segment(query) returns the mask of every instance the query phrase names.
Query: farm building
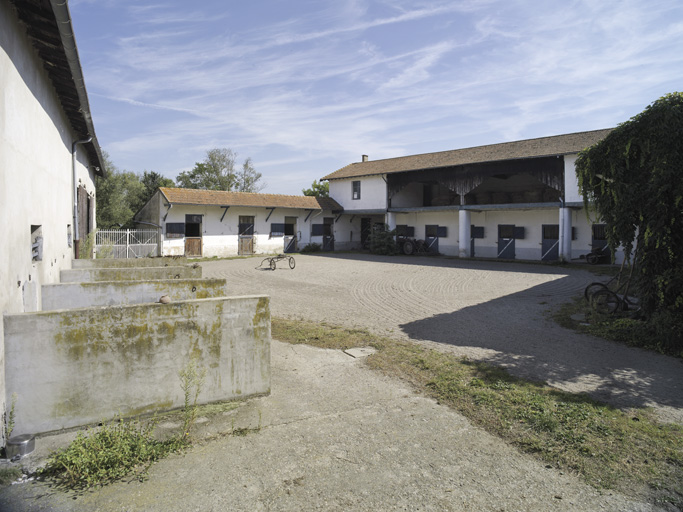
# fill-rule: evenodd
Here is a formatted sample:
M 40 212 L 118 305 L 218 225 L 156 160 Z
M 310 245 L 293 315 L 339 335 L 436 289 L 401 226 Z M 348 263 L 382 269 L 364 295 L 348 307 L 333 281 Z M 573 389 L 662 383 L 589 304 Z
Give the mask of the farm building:
M 161 232 L 161 251 L 164 256 L 208 257 L 293 252 L 310 243 L 317 243 L 329 250 L 335 250 L 332 228 L 342 209 L 334 200 L 327 198 L 187 189 L 161 187 L 135 216 L 135 221 L 141 226 L 156 226 Z
M 0 314 L 11 314 L 36 311 L 40 308 L 41 285 L 59 282 L 60 271 L 71 268 L 73 259 L 78 256 L 79 244 L 95 227 L 95 176 L 102 173 L 102 156 L 94 130 L 67 2 L 23 0 L 0 3 L 0 166 L 0 216 L 3 220 L 0 250 Z M 0 322 L 0 403 L 5 399 L 5 341 L 4 322 Z
M 454 256 L 551 261 L 577 259 L 594 248 L 606 246 L 604 225 L 589 221 L 579 192 L 575 169 L 575 161 L 579 152 L 603 139 L 611 130 L 605 129 L 448 151 L 371 161 L 364 154 L 361 162 L 353 163 L 322 178 L 330 183 L 330 194 L 343 208 L 344 215 L 334 223 L 335 244 L 347 248 L 362 247 L 374 224 L 386 224 L 400 236 L 424 240 L 428 250 Z

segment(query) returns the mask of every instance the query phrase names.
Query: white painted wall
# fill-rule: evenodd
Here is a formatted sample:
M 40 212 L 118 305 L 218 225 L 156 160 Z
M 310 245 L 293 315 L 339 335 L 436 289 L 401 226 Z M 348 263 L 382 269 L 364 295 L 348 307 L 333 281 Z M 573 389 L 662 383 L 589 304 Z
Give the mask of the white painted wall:
M 386 184 L 384 180 L 381 176 L 367 176 L 363 177 L 342 179 L 329 181 L 330 197 L 334 198 L 346 211 L 377 209 L 386 209 Z M 353 200 L 353 181 L 361 181 L 361 198 L 357 200 Z
M 203 257 L 226 257 L 238 255 L 238 232 L 239 216 L 254 216 L 254 254 L 281 254 L 285 249 L 283 236 L 270 236 L 272 223 L 285 223 L 285 217 L 297 217 L 296 232 L 299 250 L 310 242 L 322 243 L 322 237 L 311 237 L 311 225 L 322 223 L 324 217 L 337 217 L 330 212 L 310 211 L 301 209 L 277 208 L 272 212 L 264 207 L 230 207 L 221 221 L 225 209 L 215 206 L 194 206 L 176 205 L 171 208 L 165 221 L 162 220 L 167 208 L 160 204 L 159 210 L 162 227 L 163 256 L 185 255 L 185 238 L 166 238 L 166 224 L 178 222 L 184 223 L 186 214 L 203 215 L 202 230 Z
M 60 270 L 70 268 L 73 251 L 68 242 L 68 224 L 73 236 L 71 144 L 75 138 L 44 68 L 9 2 L 0 2 L 0 220 L 0 314 L 6 314 L 37 310 L 40 303 L 40 285 L 58 282 Z M 78 147 L 77 177 L 89 193 L 95 195 L 94 176 L 85 165 L 87 161 L 83 149 Z M 43 247 L 43 260 L 33 263 L 31 255 L 31 225 L 42 225 Z M 4 338 L 3 325 L 0 321 L 0 400 L 4 399 Z
M 575 163 L 578 155 L 574 154 L 575 155 L 564 155 L 564 168 L 565 190 L 565 200 L 567 203 L 578 202 L 583 202 L 583 197 L 579 194 L 578 181 L 576 174 Z
M 424 199 L 424 186 L 420 183 L 411 183 L 402 189 L 391 198 L 391 204 L 392 208 L 411 207 L 418 207 L 423 205 Z

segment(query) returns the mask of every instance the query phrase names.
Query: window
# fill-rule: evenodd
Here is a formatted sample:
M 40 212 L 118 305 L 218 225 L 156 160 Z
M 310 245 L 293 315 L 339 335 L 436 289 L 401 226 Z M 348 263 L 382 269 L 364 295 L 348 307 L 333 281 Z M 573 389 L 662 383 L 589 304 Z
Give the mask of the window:
M 592 236 L 594 240 L 605 240 L 607 239 L 606 232 L 606 225 L 604 224 L 595 224 L 593 225 L 592 226 Z
M 239 235 L 246 236 L 254 236 L 254 222 L 255 216 L 239 216 L 239 220 L 238 231 Z
M 270 233 L 270 237 L 281 237 L 285 235 L 285 224 L 283 223 L 271 223 Z
M 425 230 L 425 238 L 434 238 L 438 236 L 438 225 L 426 225 Z
M 555 240 L 559 239 L 559 225 L 542 225 L 542 238 L 546 240 L 550 239 Z
M 32 261 L 42 261 L 43 253 L 43 248 L 42 225 L 31 225 L 31 231 L 32 257 Z
M 353 181 L 352 184 L 352 199 L 355 200 L 359 200 L 361 197 L 361 182 L 359 181 Z
M 296 235 L 296 231 L 297 217 L 285 217 L 285 225 L 284 232 L 285 236 L 294 236 Z
M 166 238 L 170 239 L 173 238 L 183 238 L 185 233 L 185 223 L 166 223 Z

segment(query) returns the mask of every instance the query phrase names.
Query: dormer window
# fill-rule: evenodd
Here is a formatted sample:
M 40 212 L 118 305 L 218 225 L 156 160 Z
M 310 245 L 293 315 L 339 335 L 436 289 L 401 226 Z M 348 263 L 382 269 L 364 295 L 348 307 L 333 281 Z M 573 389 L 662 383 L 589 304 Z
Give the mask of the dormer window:
M 361 197 L 361 182 L 359 181 L 353 181 L 352 184 L 352 199 L 355 200 L 359 200 Z

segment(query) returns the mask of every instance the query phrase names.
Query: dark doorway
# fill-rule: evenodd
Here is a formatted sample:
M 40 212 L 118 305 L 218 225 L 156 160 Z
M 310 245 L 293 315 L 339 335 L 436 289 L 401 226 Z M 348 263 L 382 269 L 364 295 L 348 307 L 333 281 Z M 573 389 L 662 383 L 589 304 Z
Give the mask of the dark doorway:
M 555 261 L 559 259 L 559 224 L 554 224 L 552 225 L 542 225 L 542 250 L 541 261 Z

